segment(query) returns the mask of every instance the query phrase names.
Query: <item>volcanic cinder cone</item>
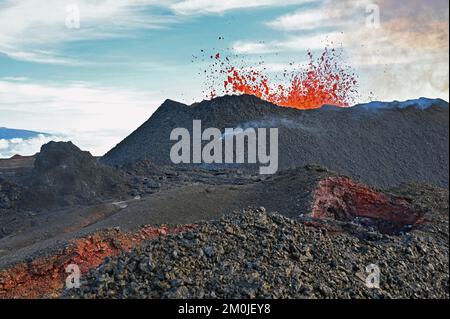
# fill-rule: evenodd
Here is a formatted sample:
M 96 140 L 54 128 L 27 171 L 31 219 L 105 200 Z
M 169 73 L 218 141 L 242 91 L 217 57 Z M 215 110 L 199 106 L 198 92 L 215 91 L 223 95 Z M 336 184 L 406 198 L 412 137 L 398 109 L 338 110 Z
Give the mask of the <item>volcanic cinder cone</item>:
M 19 205 L 25 208 L 36 209 L 66 206 L 77 204 L 90 204 L 109 198 L 120 198 L 127 195 L 126 179 L 124 175 L 110 167 L 103 165 L 88 152 L 84 152 L 70 142 L 50 142 L 42 147 L 40 152 L 36 157 L 33 170 L 23 178 L 20 183 L 26 190 Z
M 143 159 L 148 159 L 157 164 L 172 165 L 169 154 L 173 143 L 169 138 L 172 129 L 180 127 L 192 130 L 192 120 L 201 120 L 203 128 L 213 127 L 221 129 L 228 128 L 275 127 L 279 128 L 279 152 L 281 169 L 316 163 L 371 185 L 384 187 L 397 185 L 403 182 L 418 181 L 428 182 L 442 186 L 448 186 L 449 159 L 449 122 L 448 103 L 442 100 L 421 99 L 412 101 L 385 103 L 377 102 L 346 108 L 327 106 L 313 110 L 300 110 L 280 107 L 252 96 L 245 95 L 222 97 L 189 106 L 168 100 L 157 110 L 149 120 L 104 156 L 102 162 L 112 165 L 120 165 Z

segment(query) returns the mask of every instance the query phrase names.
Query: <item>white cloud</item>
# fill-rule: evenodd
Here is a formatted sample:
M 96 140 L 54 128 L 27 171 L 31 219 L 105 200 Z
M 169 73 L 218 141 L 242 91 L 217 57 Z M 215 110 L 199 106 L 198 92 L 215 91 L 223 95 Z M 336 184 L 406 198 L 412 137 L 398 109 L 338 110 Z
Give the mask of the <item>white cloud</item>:
M 80 61 L 75 57 L 62 54 L 59 49 L 61 44 L 73 41 L 105 39 L 129 35 L 133 31 L 151 28 L 162 28 L 180 20 L 179 16 L 222 13 L 231 9 L 283 6 L 310 2 L 319 0 L 251 0 L 247 1 L 237 0 L 219 1 L 211 0 L 97 0 L 7 0 L 0 3 L 0 52 L 14 59 L 38 63 L 68 65 L 77 65 L 86 63 L 86 61 Z M 68 6 L 74 4 L 78 6 L 80 14 L 80 29 L 70 29 L 66 27 L 66 20 L 69 14 L 66 10 Z M 156 8 L 163 8 L 173 11 L 172 15 L 161 15 L 154 13 Z
M 140 0 L 100 0 L 96 1 L 82 0 L 75 1 L 71 0 L 9 0 L 0 5 L 0 52 L 18 60 L 52 64 L 76 64 L 81 62 L 71 57 L 61 55 L 58 51 L 58 44 L 70 41 L 100 39 L 121 36 L 125 32 L 138 28 L 159 28 L 172 21 L 171 17 L 164 17 L 155 15 L 139 10 L 147 6 L 167 6 L 174 1 Z M 68 15 L 66 9 L 69 4 L 76 4 L 80 11 L 81 29 L 70 29 L 66 27 L 66 19 Z
M 67 140 L 66 138 L 57 136 L 49 136 L 39 135 L 35 137 L 27 139 L 17 138 L 7 140 L 5 139 L 0 139 L 0 158 L 9 158 L 13 156 L 18 154 L 24 156 L 30 156 L 35 154 L 40 151 L 41 146 L 51 141 L 63 141 Z
M 0 81 L 0 112 L 1 126 L 33 130 L 65 136 L 81 147 L 99 155 L 107 151 L 146 120 L 153 113 L 163 100 L 157 92 L 145 92 L 120 88 L 95 86 L 87 83 L 77 83 L 65 85 L 46 85 L 29 82 L 16 82 Z
M 0 139 L 0 151 L 7 149 L 9 146 L 9 141 L 5 139 Z
M 185 0 L 172 4 L 170 7 L 175 13 L 183 15 L 215 14 L 237 9 L 264 7 L 277 7 L 297 4 L 301 4 L 309 2 L 315 2 L 318 0 L 286 0 L 282 1 L 278 0 L 206 0 Z
M 308 62 L 305 57 L 305 61 L 299 61 L 286 63 L 276 62 L 269 62 L 259 65 L 257 65 L 253 67 L 246 68 L 242 68 L 243 72 L 248 72 L 254 70 L 255 70 L 266 73 L 276 73 L 281 74 L 281 73 L 297 71 L 302 68 L 306 66 Z
M 26 81 L 29 79 L 26 77 L 3 77 L 2 80 L 7 81 Z
M 351 28 L 358 24 L 364 25 L 367 15 L 366 10 L 377 0 L 342 0 L 338 1 L 326 0 L 320 1 L 320 6 L 307 9 L 300 9 L 293 13 L 286 14 L 266 23 L 271 28 L 284 31 L 306 31 L 324 28 L 333 28 L 336 30 L 341 30 L 347 28 Z
M 291 37 L 284 41 L 279 42 L 278 46 L 283 50 L 292 51 L 300 51 L 321 49 L 332 44 L 335 46 L 339 46 L 344 40 L 344 35 L 340 32 L 332 32 L 328 33 L 325 33 L 308 36 L 297 36 Z
M 304 36 L 290 36 L 282 41 L 258 42 L 250 42 L 238 41 L 233 44 L 233 49 L 236 53 L 243 54 L 260 54 L 280 52 L 300 52 L 310 50 L 322 49 L 331 43 L 340 44 L 344 41 L 344 35 L 339 32 L 331 32 L 327 33 Z
M 272 53 L 278 51 L 279 51 L 278 44 L 279 42 L 264 43 L 262 42 L 252 42 L 238 41 L 233 44 L 233 49 L 236 53 L 243 54 L 263 54 Z
M 314 9 L 312 10 L 308 10 L 298 11 L 294 13 L 281 16 L 272 21 L 268 22 L 267 25 L 272 28 L 280 30 L 288 31 L 301 30 L 310 30 L 318 28 L 337 26 L 340 22 L 332 18 L 329 13 L 322 9 Z

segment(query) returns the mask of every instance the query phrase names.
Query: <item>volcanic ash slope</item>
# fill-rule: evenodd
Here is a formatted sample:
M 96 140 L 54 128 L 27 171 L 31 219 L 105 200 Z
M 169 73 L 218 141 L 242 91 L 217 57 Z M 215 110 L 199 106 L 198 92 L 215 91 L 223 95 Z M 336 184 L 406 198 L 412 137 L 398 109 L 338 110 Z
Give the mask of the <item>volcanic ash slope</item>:
M 242 96 L 227 96 L 189 106 L 168 100 L 157 110 L 149 120 L 104 156 L 102 162 L 112 165 L 121 165 L 143 159 L 148 159 L 157 164 L 171 165 L 170 150 L 174 142 L 170 141 L 170 134 L 173 129 L 180 127 L 192 130 L 192 120 L 201 120 L 203 129 L 210 127 L 221 128 L 238 128 L 279 127 L 279 146 L 280 168 L 299 167 L 314 163 L 374 186 L 385 187 L 398 185 L 403 182 L 418 181 L 448 187 L 449 167 L 449 118 L 448 103 L 442 100 L 421 99 L 403 102 L 382 103 L 377 102 L 346 108 L 327 106 L 314 110 L 300 110 L 279 107 L 252 96 Z

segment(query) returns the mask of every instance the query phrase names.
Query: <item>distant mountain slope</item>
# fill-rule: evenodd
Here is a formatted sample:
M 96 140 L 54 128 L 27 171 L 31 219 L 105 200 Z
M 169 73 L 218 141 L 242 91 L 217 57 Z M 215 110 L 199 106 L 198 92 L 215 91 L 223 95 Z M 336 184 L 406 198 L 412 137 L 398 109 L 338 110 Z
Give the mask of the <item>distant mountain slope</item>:
M 9 158 L 15 155 L 29 156 L 37 153 L 42 145 L 55 138 L 56 137 L 47 133 L 27 130 L 4 128 L 6 127 L 0 127 L 0 158 Z
M 149 120 L 104 156 L 102 162 L 112 165 L 119 165 L 146 158 L 157 164 L 172 165 L 169 154 L 173 143 L 169 139 L 172 129 L 179 127 L 192 131 L 192 119 L 202 120 L 203 129 L 210 127 L 220 128 L 279 127 L 279 146 L 280 168 L 295 167 L 315 163 L 375 186 L 391 186 L 410 181 L 424 181 L 448 187 L 449 165 L 449 112 L 448 103 L 442 100 L 422 99 L 403 102 L 374 102 L 349 108 L 340 108 L 329 106 L 314 110 L 301 110 L 279 107 L 252 96 L 227 96 L 194 104 L 190 106 L 168 100 L 157 110 Z
M 10 139 L 17 138 L 28 139 L 33 138 L 40 135 L 49 136 L 49 134 L 45 133 L 26 130 L 15 129 L 11 129 L 3 127 L 0 127 L 0 139 Z

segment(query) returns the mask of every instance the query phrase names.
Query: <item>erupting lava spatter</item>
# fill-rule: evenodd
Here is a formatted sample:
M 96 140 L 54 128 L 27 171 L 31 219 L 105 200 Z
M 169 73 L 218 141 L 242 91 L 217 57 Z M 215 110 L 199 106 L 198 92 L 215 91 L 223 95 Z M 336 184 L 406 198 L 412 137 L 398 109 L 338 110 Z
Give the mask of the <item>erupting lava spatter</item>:
M 203 91 L 207 98 L 213 98 L 220 95 L 237 94 L 246 94 L 253 95 L 280 106 L 302 109 L 310 109 L 319 108 L 325 105 L 333 105 L 343 107 L 347 107 L 354 103 L 358 93 L 358 84 L 357 77 L 350 67 L 343 64 L 341 54 L 335 49 L 326 48 L 318 59 L 314 59 L 313 54 L 309 51 L 308 56 L 309 61 L 306 66 L 295 68 L 290 71 L 284 70 L 282 77 L 276 76 L 268 77 L 264 61 L 259 62 L 256 66 L 248 66 L 242 59 L 242 65 L 237 67 L 234 61 L 237 55 L 226 56 L 222 53 L 215 53 L 209 56 L 212 63 L 208 69 L 203 72 L 206 76 L 208 90 Z

